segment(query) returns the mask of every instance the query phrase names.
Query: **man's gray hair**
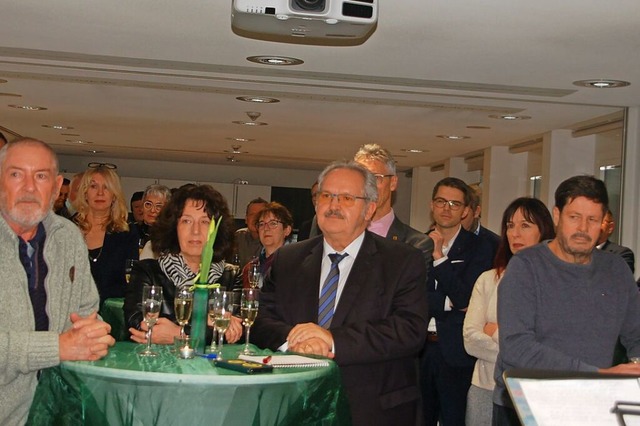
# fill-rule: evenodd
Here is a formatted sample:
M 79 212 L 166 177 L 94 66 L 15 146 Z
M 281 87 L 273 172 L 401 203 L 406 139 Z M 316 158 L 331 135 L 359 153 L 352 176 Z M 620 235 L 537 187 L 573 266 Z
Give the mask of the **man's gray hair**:
M 46 143 L 40 140 L 33 138 L 28 137 L 24 137 L 12 141 L 4 145 L 0 150 L 0 175 L 2 172 L 2 170 L 6 156 L 8 150 L 19 145 L 26 145 L 39 146 L 43 148 L 49 152 L 53 160 L 54 171 L 54 176 L 57 176 L 59 169 L 59 164 L 57 156 L 54 150 Z
M 167 186 L 158 184 L 153 184 L 146 187 L 142 200 L 146 200 L 149 195 L 153 195 L 163 197 L 167 202 L 171 196 L 171 190 Z
M 323 190 L 323 182 L 327 175 L 333 171 L 340 169 L 344 169 L 354 171 L 362 175 L 365 182 L 364 192 L 364 196 L 368 201 L 376 203 L 378 199 L 377 185 L 375 176 L 360 164 L 353 161 L 348 162 L 344 161 L 336 161 L 327 166 L 321 173 L 318 178 L 318 184 L 321 191 Z M 350 194 L 353 195 L 360 196 L 360 194 Z
M 366 160 L 372 161 L 373 160 L 379 161 L 385 164 L 389 174 L 396 175 L 396 166 L 395 161 L 391 153 L 386 149 L 377 144 L 371 143 L 373 144 L 365 144 L 361 146 L 354 156 L 354 160 L 358 162 Z

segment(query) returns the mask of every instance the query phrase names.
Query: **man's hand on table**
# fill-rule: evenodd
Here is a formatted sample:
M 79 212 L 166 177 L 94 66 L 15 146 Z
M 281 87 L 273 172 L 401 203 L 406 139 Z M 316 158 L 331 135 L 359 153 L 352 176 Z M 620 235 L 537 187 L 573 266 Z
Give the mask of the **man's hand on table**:
M 298 324 L 292 328 L 287 337 L 288 346 L 288 350 L 296 352 L 319 355 L 334 359 L 333 346 L 333 340 L 331 332 L 314 323 L 305 323 L 303 324 Z
M 70 319 L 73 324 L 71 328 L 59 335 L 59 356 L 61 361 L 81 360 L 88 361 L 95 361 L 107 355 L 109 347 L 115 345 L 115 339 L 109 335 L 111 328 L 109 324 L 98 319 L 97 312 L 94 312 L 86 317 L 82 317 L 76 313 L 70 314 Z

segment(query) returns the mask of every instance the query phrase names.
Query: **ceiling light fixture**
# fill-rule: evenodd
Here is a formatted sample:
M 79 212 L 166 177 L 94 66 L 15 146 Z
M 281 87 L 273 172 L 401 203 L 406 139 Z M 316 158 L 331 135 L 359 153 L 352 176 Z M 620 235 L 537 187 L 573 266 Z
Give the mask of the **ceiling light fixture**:
M 474 125 L 470 125 L 465 127 L 468 129 L 481 130 L 488 130 L 492 128 L 489 126 Z
M 243 121 L 235 120 L 237 121 L 232 121 L 232 123 L 240 125 L 253 126 L 262 126 L 267 125 L 269 124 L 265 122 L 251 121 Z
M 523 120 L 527 120 L 532 118 L 529 116 L 523 115 L 507 114 L 503 114 L 501 115 L 489 115 L 489 118 L 496 119 L 506 120 L 508 121 Z
M 73 127 L 61 125 L 47 125 L 45 124 L 41 126 L 45 128 L 49 128 L 57 130 L 70 130 L 75 128 Z
M 280 100 L 275 98 L 259 96 L 240 96 L 235 99 L 245 102 L 259 103 L 261 104 L 276 103 L 280 102 Z
M 305 62 L 296 58 L 280 56 L 259 55 L 257 56 L 252 56 L 245 58 L 249 61 L 255 63 L 267 65 L 280 66 L 288 66 L 299 65 Z
M 227 137 L 224 139 L 236 142 L 251 142 L 256 140 L 252 138 L 247 138 L 231 137 Z
M 231 151 L 227 150 L 224 150 L 224 152 L 234 154 L 242 154 L 249 153 L 245 151 L 241 151 L 241 146 L 239 145 L 232 145 L 232 149 Z
M 254 121 L 261 116 L 261 113 L 256 111 L 245 111 L 246 115 L 253 121 Z
M 459 135 L 437 135 L 438 138 L 440 138 L 452 140 L 457 140 L 470 139 L 470 137 L 469 136 Z
M 227 156 L 226 158 L 228 162 L 232 162 L 237 163 L 235 162 L 239 162 L 241 161 L 237 159 L 232 155 Z
M 75 144 L 84 145 L 93 144 L 93 142 L 84 140 L 78 140 L 66 139 L 66 141 Z
M 402 152 L 413 153 L 413 154 L 422 153 L 425 151 L 421 149 L 401 149 Z
M 573 84 L 574 85 L 582 87 L 595 88 L 601 89 L 606 88 L 612 88 L 625 87 L 630 85 L 631 83 L 626 81 L 609 79 L 590 79 L 588 80 L 582 80 L 574 81 Z
M 84 152 L 87 152 L 93 154 L 99 154 L 104 153 L 104 151 L 96 150 L 87 150 Z
M 13 108 L 22 109 L 30 111 L 35 111 L 48 110 L 46 109 L 48 108 L 39 106 L 31 105 L 22 105 L 10 104 L 9 107 Z

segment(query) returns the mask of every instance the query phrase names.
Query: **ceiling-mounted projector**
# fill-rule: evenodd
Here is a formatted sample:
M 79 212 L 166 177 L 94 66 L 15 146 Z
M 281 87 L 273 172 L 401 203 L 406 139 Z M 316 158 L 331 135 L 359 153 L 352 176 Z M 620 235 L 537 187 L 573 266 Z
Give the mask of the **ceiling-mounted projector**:
M 294 42 L 298 39 L 351 41 L 351 45 L 355 41 L 363 42 L 371 33 L 377 22 L 377 6 L 378 0 L 232 0 L 232 26 L 235 32 L 241 35 L 256 38 L 262 34 Z

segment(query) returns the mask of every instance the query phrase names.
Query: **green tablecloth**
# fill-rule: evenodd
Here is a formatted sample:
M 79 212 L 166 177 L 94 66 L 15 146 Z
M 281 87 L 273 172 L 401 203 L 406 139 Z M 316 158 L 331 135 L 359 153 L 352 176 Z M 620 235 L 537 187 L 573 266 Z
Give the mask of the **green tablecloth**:
M 197 357 L 190 360 L 178 359 L 171 351 L 172 347 L 153 345 L 160 356 L 153 358 L 140 358 L 137 353 L 144 345 L 127 342 L 118 342 L 107 357 L 97 362 L 64 362 L 60 366 L 44 370 L 37 389 L 28 424 L 39 425 L 201 425 L 350 425 L 348 404 L 343 390 L 337 365 L 331 362 L 329 367 L 296 369 L 275 369 L 273 373 L 250 375 L 214 367 L 210 360 Z M 227 359 L 235 357 L 241 345 L 226 345 L 224 354 Z
M 129 333 L 124 318 L 123 306 L 124 302 L 124 298 L 111 298 L 105 300 L 100 310 L 100 314 L 104 321 L 110 324 L 112 328 L 111 335 L 118 341 L 129 341 Z

